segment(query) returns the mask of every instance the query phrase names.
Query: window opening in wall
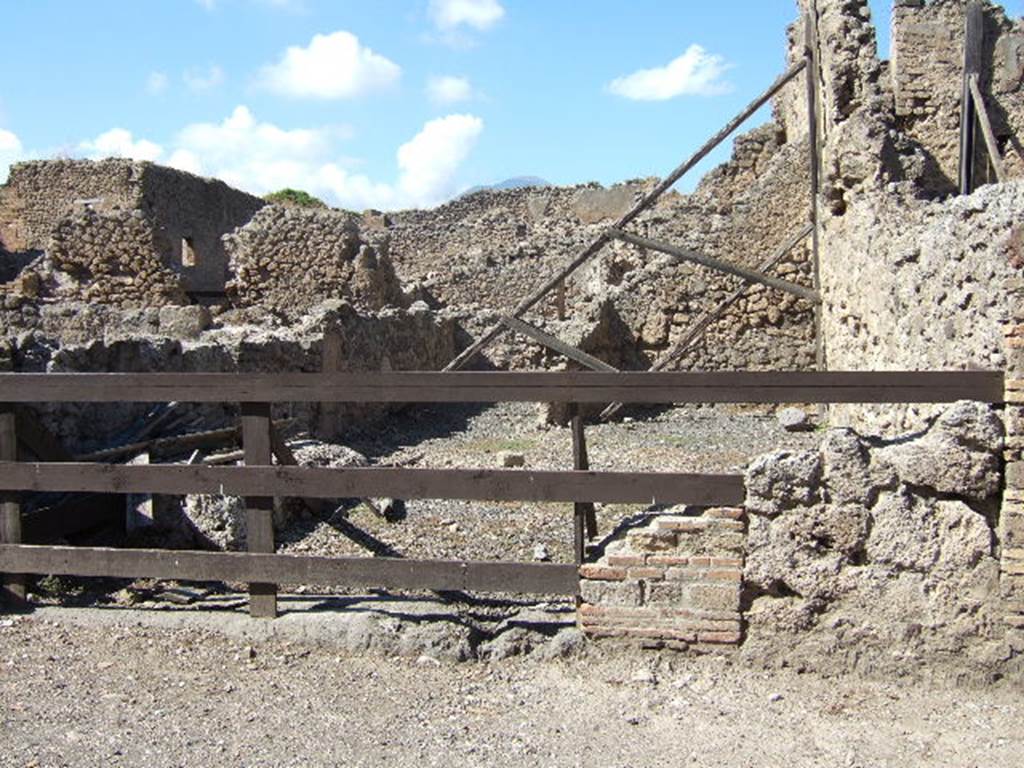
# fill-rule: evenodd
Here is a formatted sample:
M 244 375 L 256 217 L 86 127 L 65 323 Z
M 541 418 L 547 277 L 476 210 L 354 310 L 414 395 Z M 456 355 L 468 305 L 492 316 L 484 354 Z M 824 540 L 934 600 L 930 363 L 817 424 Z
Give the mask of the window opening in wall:
M 182 238 L 181 251 L 181 265 L 187 267 L 194 267 L 197 263 L 196 253 L 193 239 L 187 236 Z

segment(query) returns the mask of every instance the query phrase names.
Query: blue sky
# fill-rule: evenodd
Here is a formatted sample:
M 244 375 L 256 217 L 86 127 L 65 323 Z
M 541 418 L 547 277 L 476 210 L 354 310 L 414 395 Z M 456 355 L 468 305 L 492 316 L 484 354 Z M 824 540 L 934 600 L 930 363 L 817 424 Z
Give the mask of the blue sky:
M 24 157 L 122 155 L 150 159 L 221 178 L 258 194 L 284 186 L 302 187 L 339 206 L 392 208 L 435 204 L 466 187 L 520 175 L 537 175 L 559 185 L 594 180 L 606 183 L 667 172 L 783 70 L 784 30 L 795 14 L 794 0 L 743 0 L 716 3 L 655 0 L 194 0 L 33 0 L 4 2 L 4 59 L 19 65 L 0 68 L 0 179 L 8 162 Z M 888 33 L 889 0 L 874 0 L 884 48 Z M 1007 9 L 1020 14 L 1024 0 L 1015 0 Z

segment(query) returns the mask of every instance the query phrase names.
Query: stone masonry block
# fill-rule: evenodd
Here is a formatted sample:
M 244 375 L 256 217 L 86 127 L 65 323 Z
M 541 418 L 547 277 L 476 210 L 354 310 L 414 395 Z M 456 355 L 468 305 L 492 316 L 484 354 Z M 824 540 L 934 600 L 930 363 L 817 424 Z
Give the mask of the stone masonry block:
M 627 539 L 630 545 L 634 550 L 646 552 L 655 552 L 673 549 L 677 544 L 678 540 L 675 532 L 664 530 L 652 530 L 642 529 L 630 531 L 627 535 Z
M 620 581 L 625 580 L 627 576 L 627 572 L 626 568 L 620 567 L 612 567 L 596 563 L 594 564 L 585 564 L 580 567 L 580 575 L 582 579 L 606 580 L 611 581 Z
M 599 581 L 588 579 L 582 579 L 580 585 L 580 596 L 586 603 L 598 605 L 637 606 L 641 605 L 641 589 L 639 583 L 634 581 Z

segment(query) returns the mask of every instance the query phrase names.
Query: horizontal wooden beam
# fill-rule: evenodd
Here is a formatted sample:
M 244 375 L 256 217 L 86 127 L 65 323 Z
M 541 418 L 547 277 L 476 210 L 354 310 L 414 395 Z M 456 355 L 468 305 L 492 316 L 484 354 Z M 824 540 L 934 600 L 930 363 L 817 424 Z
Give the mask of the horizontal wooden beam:
M 0 545 L 0 572 L 124 578 L 140 578 L 285 584 L 316 584 L 329 586 L 512 592 L 543 594 L 575 594 L 578 590 L 578 571 L 574 565 L 563 564 L 419 560 L 380 558 L 325 557 L 233 552 L 214 552 L 23 545 Z
M 756 282 L 797 296 L 813 303 L 820 303 L 820 295 L 812 289 L 778 278 L 772 277 L 756 270 L 739 266 L 713 258 L 692 250 L 649 239 L 617 229 L 609 230 L 611 236 L 634 245 L 667 254 L 679 259 L 695 263 L 720 272 L 736 276 L 752 282 Z
M 742 475 L 706 475 L 670 473 L 428 469 L 406 468 L 331 468 L 275 466 L 131 465 L 0 462 L 0 490 L 21 491 L 83 491 L 103 493 L 208 494 L 244 496 L 330 498 L 394 497 L 404 499 L 431 499 L 442 498 L 467 500 L 630 503 L 687 503 L 703 506 L 740 504 L 745 496 Z
M 526 322 L 512 316 L 505 316 L 500 320 L 507 328 L 530 338 L 548 348 L 595 371 L 616 372 L 618 369 L 591 355 Z
M 580 371 L 572 372 L 403 372 L 308 374 L 140 373 L 0 373 L 0 402 L 158 402 L 174 400 L 193 402 L 446 402 L 713 403 L 934 403 L 963 399 L 1001 403 L 1003 374 L 997 371 L 861 372 L 607 372 Z

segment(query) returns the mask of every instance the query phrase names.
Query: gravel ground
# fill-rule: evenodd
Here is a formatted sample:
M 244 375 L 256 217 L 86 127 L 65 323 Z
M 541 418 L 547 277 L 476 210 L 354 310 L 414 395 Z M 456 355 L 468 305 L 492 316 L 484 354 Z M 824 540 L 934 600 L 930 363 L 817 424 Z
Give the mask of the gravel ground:
M 305 516 L 281 537 L 281 551 L 332 554 L 362 554 L 369 546 L 381 554 L 399 552 L 407 557 L 530 560 L 540 544 L 554 561 L 571 562 L 572 504 L 462 502 L 449 500 L 417 500 L 408 502 L 406 519 L 399 523 L 387 523 L 362 506 L 344 509 L 333 516 Z M 591 468 L 597 470 L 739 473 L 750 459 L 774 449 L 811 447 L 821 439 L 817 432 L 788 432 L 762 411 L 724 407 L 678 407 L 644 413 L 623 422 L 587 425 L 586 436 Z M 423 467 L 495 468 L 503 451 L 522 453 L 527 469 L 568 469 L 573 465 L 570 429 L 538 426 L 537 406 L 527 403 L 506 403 L 484 408 L 459 406 L 415 409 L 374 429 L 353 435 L 347 443 L 377 464 Z M 602 536 L 628 518 L 646 510 L 642 505 L 598 505 L 598 523 Z M 363 532 L 362 543 L 354 541 Z
M 52 611 L 0 623 L 0 763 L 4 766 L 363 766 L 731 766 L 1016 766 L 1024 748 L 1024 706 L 1018 692 L 1003 687 L 980 690 L 939 689 L 890 680 L 824 679 L 787 670 L 760 672 L 735 666 L 728 657 L 688 658 L 664 654 L 593 651 L 567 661 L 538 661 L 533 656 L 496 662 L 452 664 L 433 660 L 354 656 L 333 648 L 274 641 L 247 644 L 212 632 L 148 627 L 124 612 L 120 623 L 69 624 Z

